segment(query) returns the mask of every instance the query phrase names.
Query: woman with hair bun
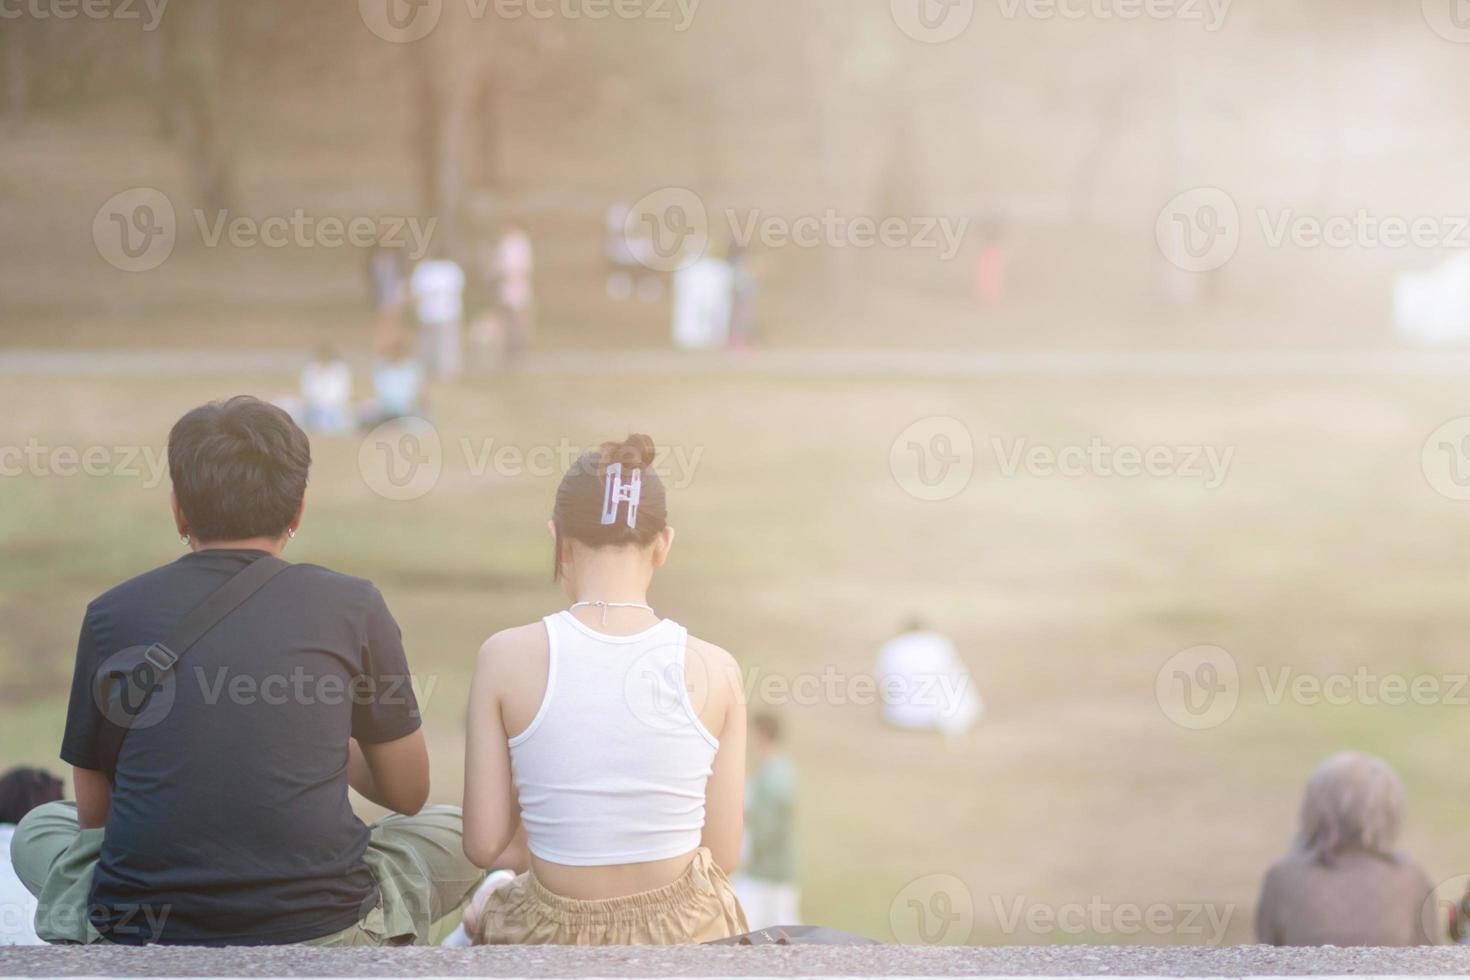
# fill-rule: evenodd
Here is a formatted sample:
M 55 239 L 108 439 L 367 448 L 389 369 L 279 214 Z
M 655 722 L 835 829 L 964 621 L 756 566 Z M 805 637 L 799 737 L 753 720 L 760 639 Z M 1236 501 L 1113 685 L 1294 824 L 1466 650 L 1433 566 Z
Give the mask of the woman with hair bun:
M 727 876 L 738 860 L 742 830 L 745 718 L 738 667 L 727 651 L 691 636 L 684 627 L 655 613 L 647 598 L 651 579 L 667 562 L 674 538 L 651 438 L 637 434 L 583 454 L 561 480 L 549 526 L 554 544 L 553 577 L 564 586 L 570 606 L 535 623 L 496 633 L 479 652 L 470 695 L 464 800 L 466 856 L 488 868 L 525 825 L 532 869 L 512 880 L 494 875 L 464 916 L 474 942 L 597 945 L 698 943 L 744 933 L 746 921 Z

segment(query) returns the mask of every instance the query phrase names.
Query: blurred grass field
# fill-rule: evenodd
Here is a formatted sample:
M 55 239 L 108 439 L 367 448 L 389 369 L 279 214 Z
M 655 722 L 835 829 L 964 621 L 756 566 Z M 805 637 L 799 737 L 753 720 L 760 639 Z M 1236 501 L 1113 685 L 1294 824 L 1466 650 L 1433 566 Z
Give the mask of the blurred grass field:
M 740 376 L 575 378 L 498 375 L 434 392 L 434 417 L 445 449 L 443 474 L 431 492 L 411 502 L 376 495 L 359 467 L 359 437 L 317 438 L 306 525 L 287 555 L 375 579 L 398 618 L 423 688 L 438 801 L 458 801 L 467 679 L 475 650 L 487 634 L 560 608 L 544 525 L 557 477 L 477 473 L 460 446 L 558 447 L 645 431 L 698 465 L 687 487 L 673 491 L 674 561 L 655 585 L 654 605 L 735 654 L 750 678 L 870 672 L 878 645 L 914 612 L 955 636 L 988 707 L 977 730 L 952 742 L 885 731 L 871 705 L 823 702 L 781 708 L 802 773 L 800 835 L 806 919 L 891 939 L 890 907 L 911 880 L 942 872 L 961 878 L 974 898 L 973 942 L 1200 942 L 1199 934 L 1005 927 L 1016 905 L 1211 903 L 1229 916 L 1225 942 L 1249 942 L 1256 889 L 1267 865 L 1289 842 L 1302 780 L 1325 753 L 1352 746 L 1380 754 L 1399 768 L 1411 795 L 1405 845 L 1438 882 L 1470 871 L 1470 835 L 1463 834 L 1465 702 L 1408 706 L 1271 704 L 1256 669 L 1323 675 L 1357 671 L 1454 678 L 1467 672 L 1469 507 L 1439 496 L 1424 479 L 1419 452 L 1430 432 L 1468 409 L 1464 383 L 1450 377 L 1377 379 L 1067 379 L 781 378 Z M 168 481 L 149 487 L 147 477 L 26 475 L 0 478 L 0 765 L 56 763 L 76 630 L 86 601 L 113 584 L 181 553 L 167 514 Z M 5 379 L 0 390 L 0 446 L 163 448 L 170 423 L 194 404 L 242 391 L 268 396 L 291 389 L 291 377 Z M 1050 445 L 1209 445 L 1235 448 L 1232 468 L 1218 490 L 1184 478 L 1005 477 L 990 448 L 991 436 Z M 928 504 L 906 494 L 889 470 L 890 447 L 906 426 L 931 415 L 963 419 L 976 441 L 976 477 L 956 499 Z M 1241 664 L 1241 706 L 1221 727 L 1195 732 L 1173 725 L 1155 701 L 1155 677 L 1171 654 L 1202 643 L 1223 646 Z

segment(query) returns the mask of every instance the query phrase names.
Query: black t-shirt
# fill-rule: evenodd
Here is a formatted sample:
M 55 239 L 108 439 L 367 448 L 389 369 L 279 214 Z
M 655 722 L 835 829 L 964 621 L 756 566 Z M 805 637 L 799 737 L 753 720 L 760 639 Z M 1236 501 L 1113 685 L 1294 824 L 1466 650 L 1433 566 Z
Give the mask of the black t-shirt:
M 370 836 L 348 799 L 349 737 L 371 744 L 403 738 L 422 724 L 397 625 L 373 584 L 311 565 L 293 565 L 272 580 L 188 650 L 173 670 L 172 705 L 156 724 L 129 732 L 119 757 L 111 806 L 89 903 L 89 919 L 111 942 L 216 945 L 286 944 L 329 935 L 359 922 L 378 902 L 377 885 L 362 859 Z M 182 617 L 262 552 L 202 551 L 132 579 L 91 602 L 82 626 L 61 758 L 74 766 L 100 769 L 96 738 L 104 720 L 91 692 L 97 666 L 120 650 L 165 641 Z

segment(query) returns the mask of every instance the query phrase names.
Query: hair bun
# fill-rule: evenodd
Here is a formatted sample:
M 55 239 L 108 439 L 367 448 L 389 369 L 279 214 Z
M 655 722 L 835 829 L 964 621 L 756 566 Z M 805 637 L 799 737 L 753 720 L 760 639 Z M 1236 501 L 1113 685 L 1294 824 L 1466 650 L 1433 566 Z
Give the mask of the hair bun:
M 656 448 L 652 439 L 644 434 L 634 434 L 629 436 L 612 453 L 613 460 L 620 462 L 625 466 L 646 469 L 653 464 L 656 454 Z

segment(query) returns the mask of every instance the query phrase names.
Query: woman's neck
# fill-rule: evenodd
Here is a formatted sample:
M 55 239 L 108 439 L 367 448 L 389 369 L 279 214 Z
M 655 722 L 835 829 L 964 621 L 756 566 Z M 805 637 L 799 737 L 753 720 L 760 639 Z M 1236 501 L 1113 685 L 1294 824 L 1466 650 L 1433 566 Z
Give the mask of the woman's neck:
M 573 602 L 606 603 L 620 603 L 648 605 L 647 597 L 650 580 L 650 572 L 643 563 L 631 560 L 629 556 L 613 553 L 579 561 L 572 573 L 569 592 Z
M 571 599 L 573 603 L 644 606 L 649 605 L 646 588 L 625 583 L 613 582 L 587 583 L 579 581 L 571 592 Z

